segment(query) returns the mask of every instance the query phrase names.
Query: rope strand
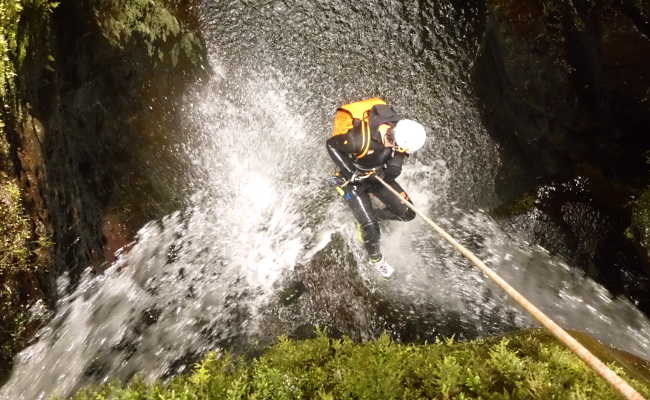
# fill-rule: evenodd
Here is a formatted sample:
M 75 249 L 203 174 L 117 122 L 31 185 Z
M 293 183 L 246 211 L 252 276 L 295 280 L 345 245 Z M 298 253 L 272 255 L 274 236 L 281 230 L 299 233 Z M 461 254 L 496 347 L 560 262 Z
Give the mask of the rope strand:
M 549 331 L 572 351 L 628 400 L 645 400 L 645 398 L 624 380 L 620 377 L 567 332 L 510 285 L 469 250 L 462 245 L 409 202 L 402 200 L 408 207 L 421 217 L 440 235 L 498 285 Z M 378 176 L 374 177 L 395 195 L 402 199 L 399 193 Z

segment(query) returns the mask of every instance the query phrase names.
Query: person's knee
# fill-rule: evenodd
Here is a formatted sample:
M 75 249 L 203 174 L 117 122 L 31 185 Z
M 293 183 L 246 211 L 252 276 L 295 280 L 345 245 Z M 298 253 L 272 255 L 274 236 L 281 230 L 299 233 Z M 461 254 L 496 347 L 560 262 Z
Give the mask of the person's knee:
M 409 221 L 413 220 L 416 216 L 416 213 L 412 210 L 409 208 L 405 208 L 399 215 L 400 220 L 405 221 Z
M 399 213 L 396 213 L 397 217 L 401 221 L 409 221 L 415 218 L 415 211 L 414 211 L 407 207 L 402 208 Z

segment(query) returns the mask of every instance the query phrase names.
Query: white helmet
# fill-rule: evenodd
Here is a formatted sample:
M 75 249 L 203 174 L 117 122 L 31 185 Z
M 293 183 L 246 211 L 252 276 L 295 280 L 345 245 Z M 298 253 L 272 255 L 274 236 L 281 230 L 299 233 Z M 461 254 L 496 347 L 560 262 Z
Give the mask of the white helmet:
M 426 137 L 426 132 L 424 126 L 416 121 L 407 119 L 403 119 L 398 121 L 393 130 L 394 137 L 396 145 L 400 147 L 409 153 L 412 153 L 418 150 L 424 145 Z

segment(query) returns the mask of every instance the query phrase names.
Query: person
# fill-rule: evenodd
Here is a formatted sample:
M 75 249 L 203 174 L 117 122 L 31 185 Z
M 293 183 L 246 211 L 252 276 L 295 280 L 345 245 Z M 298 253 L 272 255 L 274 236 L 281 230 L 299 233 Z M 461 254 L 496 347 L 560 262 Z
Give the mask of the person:
M 337 189 L 349 205 L 357 222 L 357 227 L 370 261 L 384 277 L 388 277 L 393 274 L 393 269 L 383 258 L 380 247 L 380 221 L 388 220 L 411 221 L 416 215 L 404 202 L 412 202 L 409 196 L 396 180 L 401 173 L 404 160 L 424 145 L 426 137 L 425 128 L 418 122 L 403 118 L 381 98 L 371 98 L 341 106 L 336 111 L 333 134 L 326 142 L 327 151 L 338 169 L 337 175 L 341 181 Z M 400 200 L 375 178 L 376 175 L 402 195 Z M 371 201 L 371 195 L 381 201 L 385 207 L 374 209 Z

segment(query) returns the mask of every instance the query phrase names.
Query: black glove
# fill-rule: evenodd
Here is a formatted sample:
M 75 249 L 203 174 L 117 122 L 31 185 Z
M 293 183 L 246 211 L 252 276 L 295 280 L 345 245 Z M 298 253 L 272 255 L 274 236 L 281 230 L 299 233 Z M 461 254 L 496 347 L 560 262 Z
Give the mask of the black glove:
M 401 173 L 401 169 L 402 171 L 401 165 L 390 165 L 386 167 L 388 168 L 383 169 L 383 179 L 386 181 L 394 181 Z
M 407 156 L 405 153 L 400 153 L 396 152 L 398 153 L 394 153 L 393 157 L 389 159 L 385 166 L 384 171 L 384 180 L 388 182 L 392 182 L 401 174 L 402 170 L 402 166 L 404 161 Z

